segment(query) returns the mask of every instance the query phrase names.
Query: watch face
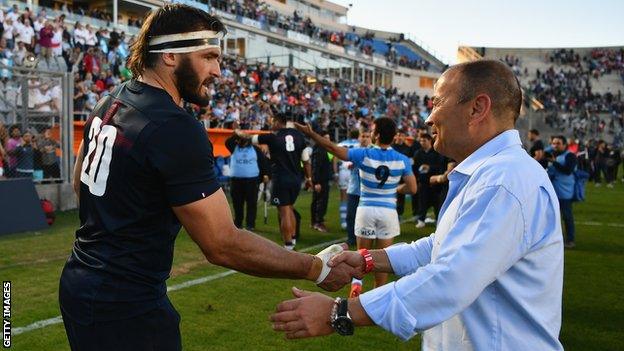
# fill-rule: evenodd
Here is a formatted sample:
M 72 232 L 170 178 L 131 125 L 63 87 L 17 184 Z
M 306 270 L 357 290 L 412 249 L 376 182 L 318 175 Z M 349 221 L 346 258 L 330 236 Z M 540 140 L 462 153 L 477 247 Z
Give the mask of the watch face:
M 335 320 L 334 325 L 337 332 L 341 335 L 353 335 L 354 331 L 354 327 L 353 323 L 351 319 L 345 316 L 340 316 Z

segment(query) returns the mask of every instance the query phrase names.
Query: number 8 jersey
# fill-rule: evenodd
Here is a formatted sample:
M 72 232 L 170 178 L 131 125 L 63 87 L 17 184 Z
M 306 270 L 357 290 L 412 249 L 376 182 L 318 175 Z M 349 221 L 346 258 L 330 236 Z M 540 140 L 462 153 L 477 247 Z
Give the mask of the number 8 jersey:
M 380 207 L 396 209 L 396 198 L 397 188 L 402 177 L 411 175 L 413 174 L 410 160 L 404 155 L 389 147 L 386 149 L 376 148 L 354 148 L 348 150 L 348 157 L 359 170 L 360 182 L 360 198 L 358 207 Z
M 77 231 L 73 249 L 62 273 L 60 288 L 60 302 L 64 313 L 79 322 L 86 323 L 126 318 L 146 312 L 158 306 L 166 296 L 166 281 L 171 270 L 174 243 L 181 226 L 171 208 L 194 202 L 210 195 L 220 188 L 212 166 L 214 162 L 212 148 L 204 128 L 191 116 L 178 106 L 165 91 L 134 80 L 121 85 L 108 96 L 100 100 L 85 126 L 83 141 L 84 158 L 80 176 L 81 181 L 79 210 L 81 227 Z

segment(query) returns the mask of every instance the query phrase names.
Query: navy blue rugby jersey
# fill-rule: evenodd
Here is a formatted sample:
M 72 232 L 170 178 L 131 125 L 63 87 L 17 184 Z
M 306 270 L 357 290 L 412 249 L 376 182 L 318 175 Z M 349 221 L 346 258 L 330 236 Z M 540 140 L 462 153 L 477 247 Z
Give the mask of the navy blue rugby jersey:
M 275 181 L 282 181 L 301 182 L 303 177 L 301 161 L 302 152 L 306 146 L 305 140 L 303 134 L 294 128 L 282 128 L 271 134 L 264 134 L 258 135 L 258 143 L 268 145 L 270 156 L 272 176 Z
M 181 227 L 171 207 L 187 204 L 208 196 L 219 189 L 213 166 L 214 162 L 212 146 L 202 125 L 177 105 L 167 91 L 133 80 L 121 85 L 110 95 L 100 100 L 85 126 L 83 141 L 84 159 L 80 177 L 80 227 L 77 231 L 72 252 L 63 270 L 60 283 L 60 301 L 64 314 L 79 322 L 87 323 L 127 318 L 144 313 L 160 305 L 166 297 L 166 282 L 171 270 L 175 239 Z

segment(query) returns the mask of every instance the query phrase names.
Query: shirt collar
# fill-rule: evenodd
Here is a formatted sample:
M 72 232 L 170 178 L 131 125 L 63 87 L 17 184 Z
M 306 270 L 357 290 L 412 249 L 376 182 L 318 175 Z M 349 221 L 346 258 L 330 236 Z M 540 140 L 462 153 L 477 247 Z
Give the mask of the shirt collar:
M 518 130 L 512 129 L 503 132 L 487 142 L 461 162 L 453 171 L 461 173 L 465 175 L 472 175 L 476 169 L 488 159 L 508 147 L 515 145 L 521 145 L 521 142 Z

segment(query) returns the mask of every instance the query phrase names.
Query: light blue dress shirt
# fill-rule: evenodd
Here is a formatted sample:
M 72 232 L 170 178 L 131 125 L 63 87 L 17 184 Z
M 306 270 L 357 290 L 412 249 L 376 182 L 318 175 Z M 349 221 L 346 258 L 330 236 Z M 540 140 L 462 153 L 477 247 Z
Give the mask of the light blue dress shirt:
M 449 175 L 449 192 L 443 205 L 435 233 L 410 244 L 397 244 L 386 249 L 393 270 L 401 279 L 360 295 L 360 300 L 367 313 L 376 324 L 405 340 L 423 331 L 423 350 L 563 350 L 558 338 L 561 322 L 563 271 L 563 248 L 558 201 L 554 190 L 544 169 L 523 150 L 517 130 L 508 130 L 491 139 L 457 166 Z

